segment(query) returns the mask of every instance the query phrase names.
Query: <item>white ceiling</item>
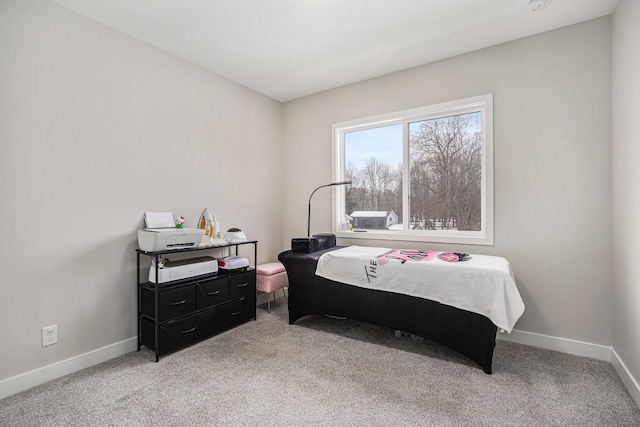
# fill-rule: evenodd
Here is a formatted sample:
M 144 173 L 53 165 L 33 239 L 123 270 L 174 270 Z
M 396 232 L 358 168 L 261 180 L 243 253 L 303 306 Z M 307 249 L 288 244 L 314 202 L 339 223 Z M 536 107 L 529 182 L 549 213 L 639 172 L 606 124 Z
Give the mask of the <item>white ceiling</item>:
M 280 101 L 285 101 L 371 78 L 613 13 L 618 0 L 555 0 L 545 9 L 535 12 L 528 10 L 527 0 L 51 0 L 57 3 L 140 40 Z

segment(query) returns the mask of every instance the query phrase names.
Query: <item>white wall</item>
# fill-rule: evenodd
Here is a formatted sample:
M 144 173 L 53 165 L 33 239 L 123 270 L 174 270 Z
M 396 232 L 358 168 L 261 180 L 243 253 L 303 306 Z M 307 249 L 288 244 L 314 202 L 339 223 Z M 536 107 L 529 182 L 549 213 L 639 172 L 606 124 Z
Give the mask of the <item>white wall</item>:
M 633 0 L 620 0 L 613 17 L 613 216 L 614 330 L 613 347 L 636 382 L 634 398 L 640 405 L 640 319 L 640 263 L 638 259 L 640 252 L 640 171 L 638 164 L 640 157 L 640 129 L 637 124 L 640 113 L 640 36 L 640 2 Z
M 330 123 L 487 93 L 495 93 L 495 246 L 455 247 L 460 250 L 506 256 L 511 260 L 527 309 L 517 329 L 614 347 L 632 376 L 640 378 L 639 280 L 637 219 L 640 208 L 637 189 L 638 128 L 633 126 L 639 111 L 638 46 L 639 3 L 621 0 L 613 19 L 613 199 L 614 261 L 611 250 L 611 129 L 611 18 L 600 19 L 289 102 L 283 105 L 129 38 L 45 0 L 5 0 L 0 3 L 0 202 L 1 223 L 0 318 L 3 322 L 0 355 L 0 396 L 3 381 L 121 342 L 129 343 L 136 333 L 135 270 L 136 230 L 142 226 L 142 213 L 147 210 L 167 210 L 187 216 L 187 225 L 193 225 L 205 206 L 220 217 L 223 227 L 238 226 L 259 240 L 259 261 L 273 260 L 281 249 L 289 247 L 290 237 L 306 234 L 306 202 L 312 189 L 330 181 Z M 330 189 L 315 194 L 312 232 L 330 230 Z M 59 324 L 60 344 L 40 348 L 40 327 Z M 388 247 L 390 242 L 370 242 Z
M 306 235 L 306 207 L 309 194 L 317 186 L 331 181 L 330 127 L 333 123 L 489 93 L 494 93 L 495 246 L 430 245 L 399 242 L 393 246 L 452 249 L 468 252 L 506 256 L 511 262 L 527 309 L 515 328 L 524 331 L 608 346 L 612 343 L 611 175 L 611 27 L 610 16 L 598 19 L 307 97 L 286 103 L 284 110 L 287 185 L 284 200 L 284 247 L 293 236 Z M 331 190 L 314 195 L 311 233 L 330 230 Z M 390 241 L 381 241 L 367 244 L 390 247 Z M 360 240 L 342 239 L 341 244 L 364 243 Z
M 186 216 L 187 226 L 194 227 L 202 209 L 209 207 L 225 229 L 236 225 L 258 241 L 260 262 L 274 260 L 282 247 L 281 203 L 282 104 L 100 25 L 46 0 L 3 0 L 0 4 L 0 246 L 0 322 L 0 381 L 130 339 L 137 334 L 136 309 L 136 230 L 143 226 L 143 211 L 163 210 Z M 59 344 L 43 348 L 40 344 L 40 328 L 54 324 L 59 326 Z

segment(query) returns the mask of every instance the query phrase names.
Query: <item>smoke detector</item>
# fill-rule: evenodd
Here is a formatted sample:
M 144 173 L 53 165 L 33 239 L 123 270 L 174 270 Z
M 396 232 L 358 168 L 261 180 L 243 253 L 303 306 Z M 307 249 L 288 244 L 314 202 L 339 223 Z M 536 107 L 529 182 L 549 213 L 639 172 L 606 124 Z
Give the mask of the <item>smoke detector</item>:
M 552 0 L 529 0 L 528 5 L 529 10 L 535 12 L 539 11 L 545 8 L 550 4 Z

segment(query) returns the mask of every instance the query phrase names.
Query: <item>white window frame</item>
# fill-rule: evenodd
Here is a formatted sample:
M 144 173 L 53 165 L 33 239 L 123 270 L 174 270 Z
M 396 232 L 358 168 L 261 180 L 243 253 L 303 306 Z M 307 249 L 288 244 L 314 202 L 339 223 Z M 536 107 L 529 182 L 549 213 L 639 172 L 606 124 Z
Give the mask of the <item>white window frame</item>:
M 444 243 L 486 245 L 493 245 L 494 225 L 493 172 L 493 93 L 479 96 L 391 113 L 332 124 L 332 174 L 333 182 L 344 181 L 345 160 L 344 137 L 345 133 L 396 124 L 403 124 L 403 230 L 368 230 L 361 232 L 338 230 L 344 218 L 346 188 L 342 186 L 334 186 L 332 205 L 332 230 L 339 237 L 353 239 L 366 239 Z M 409 170 L 408 127 L 411 122 L 480 111 L 482 124 L 482 142 L 481 231 L 421 230 L 408 230 L 410 210 L 409 205 Z

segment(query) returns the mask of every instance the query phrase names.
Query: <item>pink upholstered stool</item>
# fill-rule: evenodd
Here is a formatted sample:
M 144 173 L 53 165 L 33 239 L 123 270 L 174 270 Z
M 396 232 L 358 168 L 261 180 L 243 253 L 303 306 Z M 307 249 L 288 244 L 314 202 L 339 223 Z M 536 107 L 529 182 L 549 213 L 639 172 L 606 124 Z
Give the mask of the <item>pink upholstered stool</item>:
M 270 308 L 271 292 L 274 292 L 279 289 L 282 289 L 286 301 L 288 305 L 287 297 L 284 288 L 288 288 L 288 277 L 285 269 L 282 263 L 278 262 L 269 263 L 258 265 L 256 269 L 257 275 L 257 283 L 256 287 L 258 292 L 263 292 L 268 294 L 268 311 L 270 314 Z M 275 300 L 275 292 L 274 294 L 274 302 Z

